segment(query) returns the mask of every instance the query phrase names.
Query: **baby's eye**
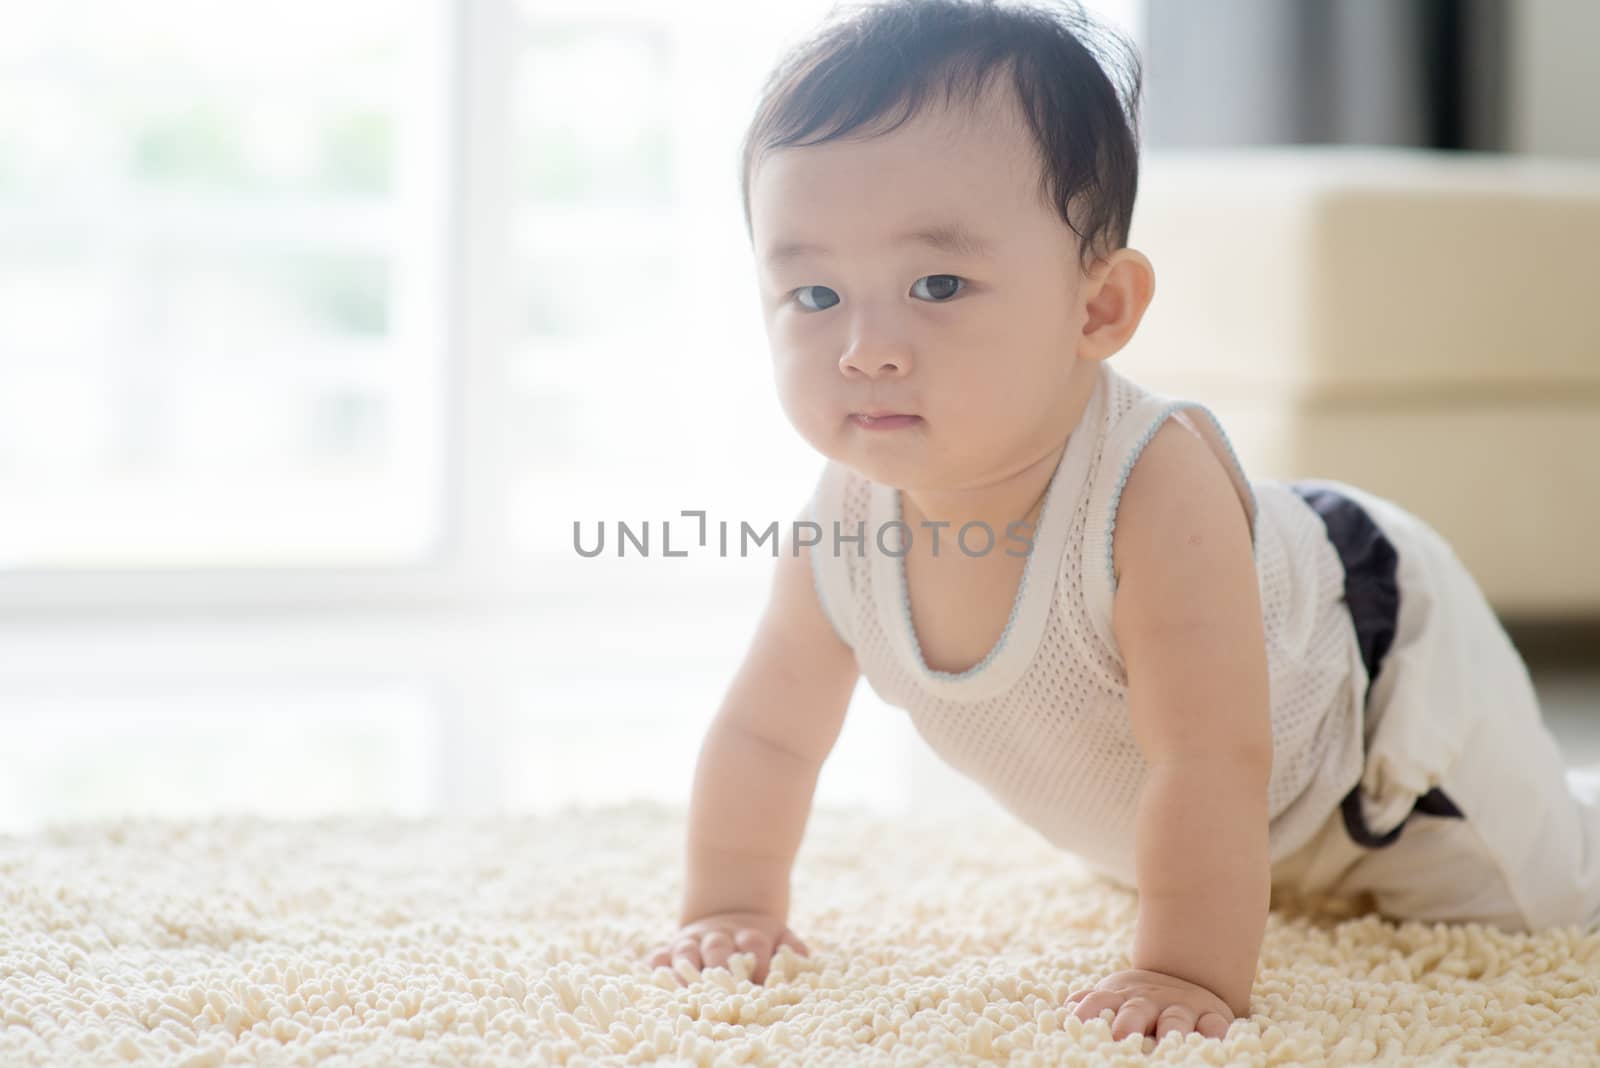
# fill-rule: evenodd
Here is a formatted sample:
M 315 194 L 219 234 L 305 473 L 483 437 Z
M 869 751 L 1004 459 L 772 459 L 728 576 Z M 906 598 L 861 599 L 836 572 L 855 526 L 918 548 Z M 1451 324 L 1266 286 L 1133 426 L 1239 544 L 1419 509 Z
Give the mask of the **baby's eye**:
M 824 308 L 814 308 L 805 302 L 800 296 L 808 290 L 819 290 L 833 295 L 833 291 L 827 287 L 821 286 L 802 286 L 794 291 L 796 298 L 802 306 L 814 311 L 824 310 Z M 829 307 L 839 302 L 835 293 L 831 302 L 825 306 Z
M 943 274 L 925 276 L 912 286 L 915 293 L 916 285 L 929 279 L 939 280 L 940 284 L 936 288 L 939 292 L 935 293 L 936 302 L 944 302 L 944 298 L 951 297 L 965 285 L 965 281 L 957 276 Z
M 819 311 L 838 303 L 837 295 L 826 286 L 803 286 L 793 291 L 798 302 L 809 310 Z M 930 293 L 936 303 L 943 303 L 966 286 L 965 280 L 957 276 L 944 274 L 921 277 L 913 286 L 913 293 L 924 282 L 930 280 L 938 280 L 938 285 L 933 287 L 937 292 Z M 832 300 L 821 307 L 814 307 L 806 302 L 802 296 L 807 290 L 819 290 L 832 295 Z

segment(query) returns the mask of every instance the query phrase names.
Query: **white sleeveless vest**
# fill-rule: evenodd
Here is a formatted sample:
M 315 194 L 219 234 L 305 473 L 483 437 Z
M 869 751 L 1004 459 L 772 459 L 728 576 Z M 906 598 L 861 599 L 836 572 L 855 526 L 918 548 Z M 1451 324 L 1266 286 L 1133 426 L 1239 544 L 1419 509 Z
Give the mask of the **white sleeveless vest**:
M 911 620 L 901 558 L 899 493 L 834 462 L 826 463 L 810 505 L 822 539 L 811 551 L 819 600 L 838 635 L 853 648 L 862 675 L 882 700 L 907 712 L 916 730 L 945 762 L 981 785 L 998 803 L 1060 847 L 1126 887 L 1135 887 L 1135 816 L 1146 767 L 1127 720 L 1127 677 L 1111 625 L 1113 600 L 1112 537 L 1121 490 L 1140 452 L 1171 412 L 1183 408 L 1206 416 L 1194 422 L 1224 456 L 1237 489 L 1253 508 L 1254 548 L 1270 675 L 1274 759 L 1269 789 L 1270 857 L 1274 865 L 1308 841 L 1363 775 L 1363 703 L 1367 680 L 1350 615 L 1343 602 L 1345 572 L 1321 518 L 1286 483 L 1247 480 L 1221 424 L 1204 406 L 1153 394 L 1101 363 L 1093 393 L 1050 481 L 1012 612 L 1001 637 L 982 662 L 959 674 L 931 670 L 923 663 Z M 993 551 L 1021 552 L 1024 544 L 997 531 Z

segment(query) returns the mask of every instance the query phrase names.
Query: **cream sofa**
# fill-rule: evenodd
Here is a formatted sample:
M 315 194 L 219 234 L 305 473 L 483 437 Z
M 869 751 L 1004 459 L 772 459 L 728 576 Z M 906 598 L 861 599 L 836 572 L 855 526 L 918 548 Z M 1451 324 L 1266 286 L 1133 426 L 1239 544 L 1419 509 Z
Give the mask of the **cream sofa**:
M 1152 388 L 1205 403 L 1218 413 L 1252 478 L 1336 478 L 1387 496 L 1438 528 L 1477 577 L 1494 607 L 1507 620 L 1600 619 L 1600 163 L 1390 148 L 1298 147 L 1145 153 L 1130 243 L 1152 258 L 1157 293 L 1135 338 L 1115 359 L 1119 369 Z

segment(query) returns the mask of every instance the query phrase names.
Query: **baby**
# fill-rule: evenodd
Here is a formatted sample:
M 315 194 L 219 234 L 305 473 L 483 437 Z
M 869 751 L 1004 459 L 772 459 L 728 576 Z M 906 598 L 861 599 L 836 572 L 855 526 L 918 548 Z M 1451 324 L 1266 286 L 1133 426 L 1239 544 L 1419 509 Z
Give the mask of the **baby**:
M 1113 1036 L 1194 1032 L 1219 1038 L 1248 1008 L 1267 916 L 1276 894 L 1351 898 L 1389 918 L 1488 924 L 1511 931 L 1600 923 L 1600 788 L 1565 767 L 1518 654 L 1470 576 L 1437 532 L 1392 503 L 1339 482 L 1249 480 L 1210 410 L 1143 389 L 1107 364 L 1132 338 L 1155 291 L 1152 263 L 1127 243 L 1137 181 L 1138 56 L 1098 47 L 1081 12 L 969 0 L 893 0 L 845 11 L 792 51 L 771 75 L 744 144 L 742 189 L 781 404 L 795 428 L 827 461 L 793 538 L 776 563 L 769 604 L 700 752 L 691 799 L 681 931 L 649 958 L 654 966 L 725 967 L 732 953 L 752 953 L 759 983 L 780 946 L 809 953 L 788 926 L 789 880 L 817 782 L 859 676 L 900 709 L 936 752 L 1053 843 L 1139 894 L 1131 963 L 1066 1002 L 1081 1020 L 1113 1010 Z

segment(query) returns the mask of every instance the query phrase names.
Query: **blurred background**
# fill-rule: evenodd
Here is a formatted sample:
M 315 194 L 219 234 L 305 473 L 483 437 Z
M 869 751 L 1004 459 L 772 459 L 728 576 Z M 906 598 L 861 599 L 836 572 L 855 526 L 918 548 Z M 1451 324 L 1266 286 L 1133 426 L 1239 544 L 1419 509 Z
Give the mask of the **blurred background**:
M 699 509 L 711 524 L 786 522 L 808 498 L 820 465 L 777 408 L 739 203 L 736 149 L 763 77 L 784 46 L 830 9 L 819 0 L 342 0 L 338 3 L 62 0 L 13 10 L 0 41 L 0 720 L 0 831 L 115 815 L 521 812 L 640 798 L 685 804 L 702 734 L 738 664 L 766 593 L 771 556 L 661 555 L 661 524 L 688 546 Z M 1145 54 L 1145 152 L 1314 144 L 1395 146 L 1600 164 L 1598 6 L 1561 0 L 1438 3 L 1103 0 L 1086 7 Z M 938 767 L 909 726 L 863 685 L 817 790 L 819 805 L 988 804 L 976 788 Z M 1600 760 L 1600 647 L 1592 617 L 1507 615 L 1572 760 Z M 581 558 L 572 546 L 574 521 L 653 527 L 650 556 Z M 1570 534 L 1549 516 L 1552 544 Z

